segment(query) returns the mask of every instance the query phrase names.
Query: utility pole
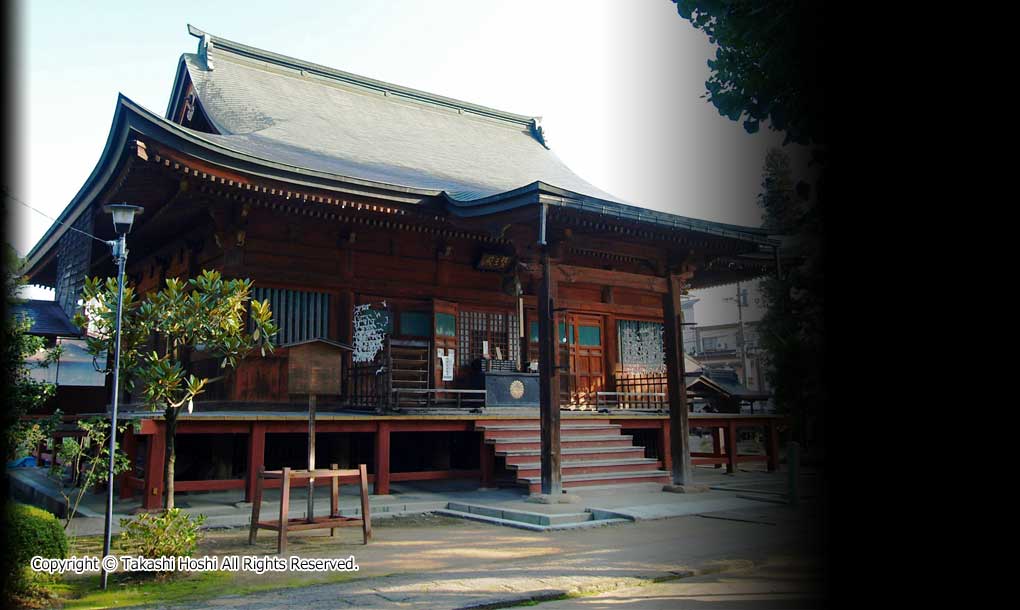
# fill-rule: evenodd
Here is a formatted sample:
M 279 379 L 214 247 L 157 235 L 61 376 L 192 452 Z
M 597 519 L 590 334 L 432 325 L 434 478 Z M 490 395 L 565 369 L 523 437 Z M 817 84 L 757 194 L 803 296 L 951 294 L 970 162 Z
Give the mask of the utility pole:
M 743 373 L 743 379 L 742 381 L 745 386 L 748 384 L 748 375 L 749 369 L 747 359 L 746 339 L 744 322 L 742 313 L 743 303 L 743 296 L 741 288 L 741 284 L 738 280 L 737 285 L 737 290 L 735 298 L 738 310 L 738 347 L 740 348 L 741 362 Z

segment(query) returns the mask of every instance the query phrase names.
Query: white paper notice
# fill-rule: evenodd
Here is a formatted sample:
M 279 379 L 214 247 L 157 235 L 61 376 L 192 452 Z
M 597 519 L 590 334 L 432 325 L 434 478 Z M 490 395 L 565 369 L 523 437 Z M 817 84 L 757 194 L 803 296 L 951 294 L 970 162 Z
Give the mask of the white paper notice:
M 441 358 L 442 362 L 442 381 L 453 381 L 453 357 L 452 353 Z
M 483 340 L 482 343 L 482 349 L 483 357 L 487 359 L 488 358 L 490 357 L 489 352 L 489 344 L 487 340 Z

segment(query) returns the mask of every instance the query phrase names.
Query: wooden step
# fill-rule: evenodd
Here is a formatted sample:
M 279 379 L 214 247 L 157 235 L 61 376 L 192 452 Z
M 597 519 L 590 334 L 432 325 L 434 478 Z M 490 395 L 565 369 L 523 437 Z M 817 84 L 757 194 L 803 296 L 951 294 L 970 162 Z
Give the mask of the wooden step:
M 523 426 L 538 429 L 540 428 L 540 421 L 538 417 L 523 419 L 475 420 L 475 429 L 482 430 L 500 428 L 515 428 Z M 609 419 L 601 418 L 577 417 L 561 417 L 561 429 L 564 429 L 576 426 L 608 426 L 612 425 Z
M 540 429 L 536 426 L 515 426 L 511 427 L 488 428 L 483 431 L 483 439 L 508 438 L 527 438 L 540 439 Z M 567 425 L 561 426 L 561 438 L 566 432 L 573 436 L 610 436 L 621 433 L 621 425 L 586 425 Z
M 632 446 L 633 437 L 629 435 L 587 436 L 573 436 L 561 435 L 561 449 L 585 447 L 627 447 Z M 500 438 L 498 439 L 486 439 L 485 443 L 494 445 L 496 451 L 519 449 L 541 449 L 541 439 L 525 438 Z

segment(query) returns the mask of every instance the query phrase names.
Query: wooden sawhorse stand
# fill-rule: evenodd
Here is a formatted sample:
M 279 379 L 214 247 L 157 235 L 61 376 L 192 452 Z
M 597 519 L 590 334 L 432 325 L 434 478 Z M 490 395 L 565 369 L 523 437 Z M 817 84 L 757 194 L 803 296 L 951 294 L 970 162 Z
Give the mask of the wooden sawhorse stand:
M 332 464 L 330 469 L 302 470 L 293 470 L 286 468 L 276 471 L 260 471 L 256 482 L 255 495 L 253 499 L 249 544 L 255 544 L 258 529 L 268 529 L 278 532 L 278 554 L 284 554 L 287 549 L 287 532 L 314 529 L 330 529 L 330 535 L 335 536 L 337 527 L 361 526 L 363 531 L 363 543 L 367 544 L 372 536 L 369 501 L 368 497 L 366 464 L 361 464 L 358 469 L 339 469 L 336 464 Z M 327 478 L 331 478 L 331 502 L 330 515 L 323 517 L 289 519 L 288 515 L 290 500 L 290 482 L 294 479 Z M 361 508 L 362 518 L 343 517 L 339 513 L 339 481 L 341 477 L 358 477 L 360 485 Z M 280 520 L 266 521 L 259 521 L 259 517 L 265 480 L 281 480 Z

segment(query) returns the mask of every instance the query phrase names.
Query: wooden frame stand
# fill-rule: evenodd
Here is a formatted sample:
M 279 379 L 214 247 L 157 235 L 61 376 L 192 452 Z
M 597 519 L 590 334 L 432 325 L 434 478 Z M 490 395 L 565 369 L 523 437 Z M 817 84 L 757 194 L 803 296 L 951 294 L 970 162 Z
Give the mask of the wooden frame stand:
M 275 471 L 260 470 L 256 482 L 255 495 L 253 499 L 249 541 L 250 546 L 255 544 L 258 529 L 268 529 L 278 532 L 278 545 L 277 554 L 284 554 L 287 550 L 287 532 L 314 529 L 330 529 L 330 535 L 335 536 L 336 528 L 360 526 L 363 532 L 363 543 L 367 544 L 372 536 L 370 509 L 367 486 L 368 480 L 365 464 L 361 464 L 358 469 L 339 469 L 336 464 L 332 464 L 330 469 L 302 470 L 294 470 L 287 468 Z M 302 518 L 292 519 L 288 517 L 290 501 L 290 484 L 293 479 L 331 478 L 331 499 L 330 514 L 324 517 Z M 342 517 L 339 513 L 339 490 L 341 477 L 357 477 L 359 481 L 361 502 L 361 518 Z M 259 517 L 264 486 L 266 480 L 280 480 L 281 496 L 279 520 L 259 521 Z

